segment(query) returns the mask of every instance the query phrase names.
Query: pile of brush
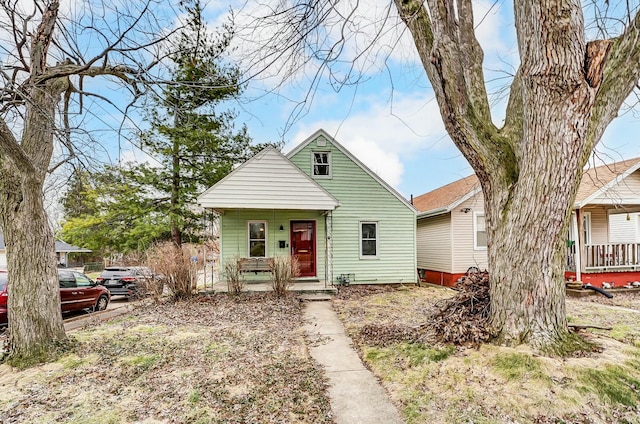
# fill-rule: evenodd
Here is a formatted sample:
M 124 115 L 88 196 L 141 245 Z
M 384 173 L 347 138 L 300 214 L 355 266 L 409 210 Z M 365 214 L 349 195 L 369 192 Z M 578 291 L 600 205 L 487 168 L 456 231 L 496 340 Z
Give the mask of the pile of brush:
M 490 299 L 489 276 L 488 271 L 472 271 L 460 279 L 455 285 L 459 292 L 453 297 L 442 301 L 437 304 L 438 308 L 427 323 L 420 325 L 429 328 L 441 343 L 451 343 L 459 345 L 477 345 L 488 340 L 490 336 L 488 329 L 488 321 L 490 309 Z

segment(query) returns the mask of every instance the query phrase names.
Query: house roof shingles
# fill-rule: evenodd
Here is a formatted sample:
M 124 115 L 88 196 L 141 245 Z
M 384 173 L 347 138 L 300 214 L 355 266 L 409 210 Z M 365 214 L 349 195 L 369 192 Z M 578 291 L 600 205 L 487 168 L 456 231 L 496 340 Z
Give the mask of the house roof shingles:
M 413 202 L 414 207 L 420 212 L 430 211 L 447 207 L 451 205 L 479 187 L 479 181 L 475 174 L 439 188 L 430 192 L 414 197 Z
M 630 159 L 587 169 L 584 171 L 581 183 L 578 189 L 575 202 L 578 203 L 582 202 L 587 199 L 605 186 L 610 183 L 636 165 L 640 162 L 640 158 L 634 158 Z
M 479 187 L 479 181 L 475 174 L 456 181 L 432 191 L 413 198 L 413 203 L 417 210 L 422 213 L 447 208 L 475 190 Z M 589 198 L 622 175 L 634 167 L 640 165 L 640 157 L 626 160 L 585 169 L 580 185 L 578 189 L 575 201 L 577 205 Z

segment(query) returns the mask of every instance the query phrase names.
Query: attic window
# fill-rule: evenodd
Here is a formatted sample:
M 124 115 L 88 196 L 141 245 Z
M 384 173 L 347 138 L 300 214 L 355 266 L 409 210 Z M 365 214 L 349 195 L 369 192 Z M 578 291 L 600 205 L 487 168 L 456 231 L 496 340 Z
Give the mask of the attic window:
M 314 177 L 323 178 L 331 178 L 331 152 L 312 152 L 312 168 Z

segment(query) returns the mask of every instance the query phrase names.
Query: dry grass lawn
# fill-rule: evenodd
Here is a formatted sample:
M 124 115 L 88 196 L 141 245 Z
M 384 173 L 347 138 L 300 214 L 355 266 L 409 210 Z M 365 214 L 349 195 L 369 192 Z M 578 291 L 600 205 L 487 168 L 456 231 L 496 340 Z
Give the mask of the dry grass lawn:
M 309 356 L 302 331 L 302 304 L 295 298 L 275 299 L 265 294 L 234 299 L 226 296 L 206 297 L 197 301 L 144 308 L 112 321 L 71 333 L 77 343 L 73 352 L 52 363 L 22 371 L 11 370 L 6 364 L 0 367 L 0 423 L 97 423 L 313 423 L 332 422 L 328 399 L 325 394 L 325 381 L 321 371 Z
M 222 295 L 199 298 L 195 301 L 140 308 L 110 322 L 95 324 L 71 334 L 76 343 L 73 351 L 55 362 L 21 371 L 0 365 L 0 423 L 78 423 L 315 423 L 332 422 L 324 375 L 309 356 L 302 328 L 302 304 L 295 297 L 277 299 L 265 294 L 233 298 Z M 589 330 L 585 332 L 603 351 L 576 358 L 549 358 L 536 356 L 524 347 L 513 349 L 487 345 L 474 349 L 387 340 L 382 346 L 361 335 L 361 330 L 370 323 L 393 330 L 423 323 L 438 300 L 452 296 L 452 290 L 432 288 L 350 288 L 344 290 L 332 301 L 365 362 L 381 381 L 408 423 L 640 423 L 640 312 L 640 295 L 615 297 L 612 301 L 591 297 L 596 302 L 568 299 L 568 315 L 571 323 L 613 326 L 613 331 Z
M 574 358 L 551 358 L 536 356 L 525 347 L 509 348 L 485 345 L 478 349 L 441 346 L 401 342 L 379 345 L 367 340 L 360 332 L 367 324 L 388 325 L 394 328 L 422 324 L 437 300 L 452 296 L 454 292 L 448 289 L 430 288 L 377 289 L 372 291 L 355 288 L 350 292 L 347 288 L 333 303 L 366 364 L 379 378 L 408 423 L 640 423 L 640 312 L 579 300 L 568 299 L 567 305 L 570 323 L 612 326 L 614 331 L 590 330 L 584 333 L 601 346 L 602 352 Z M 616 296 L 623 307 L 640 310 L 640 294 L 632 297 Z

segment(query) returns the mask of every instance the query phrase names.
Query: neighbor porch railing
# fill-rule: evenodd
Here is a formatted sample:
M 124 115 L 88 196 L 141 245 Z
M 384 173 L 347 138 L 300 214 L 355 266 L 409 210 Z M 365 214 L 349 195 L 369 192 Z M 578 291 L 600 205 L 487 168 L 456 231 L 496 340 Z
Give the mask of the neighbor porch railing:
M 596 268 L 600 269 L 605 268 L 609 269 L 616 268 L 627 268 L 640 267 L 640 243 L 617 243 L 613 244 L 602 244 L 586 245 L 586 256 L 583 260 L 585 264 L 585 269 L 591 269 Z

